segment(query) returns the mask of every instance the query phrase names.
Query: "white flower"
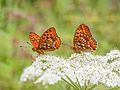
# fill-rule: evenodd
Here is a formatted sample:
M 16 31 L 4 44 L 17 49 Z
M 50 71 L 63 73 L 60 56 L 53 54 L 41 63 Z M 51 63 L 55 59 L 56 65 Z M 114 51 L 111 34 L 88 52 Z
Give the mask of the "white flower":
M 58 82 L 60 79 L 61 81 L 61 77 L 52 72 L 49 68 L 48 70 L 47 70 L 43 73 L 41 77 L 40 77 L 34 82 L 37 83 L 42 83 L 44 85 L 49 83 L 50 84 L 54 84 Z
M 49 84 L 53 84 L 59 82 L 57 81 L 61 80 L 61 77 L 60 76 L 66 71 L 64 71 L 67 65 L 66 61 L 62 58 L 53 56 L 45 55 L 41 55 L 36 58 L 36 59 L 30 67 L 26 68 L 21 76 L 20 82 L 21 81 L 34 80 L 35 83 Z M 37 81 L 36 79 L 37 77 Z
M 25 69 L 21 77 L 20 81 L 23 82 L 21 81 L 33 80 L 35 84 L 36 83 L 49 84 L 54 84 L 63 79 L 70 83 L 71 83 L 72 80 L 72 83 L 78 83 L 78 80 L 81 86 L 87 85 L 88 83 L 89 82 L 93 84 L 99 84 L 101 83 L 106 85 L 107 86 L 115 87 L 116 86 L 120 86 L 120 51 L 116 50 L 112 50 L 104 56 L 95 56 L 90 53 L 73 54 L 67 59 L 65 59 L 61 57 L 57 57 L 49 55 L 42 55 L 38 56 L 31 66 Z

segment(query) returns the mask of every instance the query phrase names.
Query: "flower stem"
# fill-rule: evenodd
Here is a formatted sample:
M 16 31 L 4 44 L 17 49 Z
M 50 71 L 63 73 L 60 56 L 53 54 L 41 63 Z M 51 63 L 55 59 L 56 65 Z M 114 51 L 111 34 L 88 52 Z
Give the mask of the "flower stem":
M 68 81 L 61 77 L 62 79 L 63 80 L 71 86 L 77 90 L 79 90 L 77 87 L 70 83 Z
M 94 85 L 90 88 L 87 90 L 91 90 L 98 86 L 99 84 L 98 85 L 96 84 Z
M 83 90 L 87 90 L 87 86 L 85 81 L 85 89 Z
M 67 79 L 78 89 L 76 90 L 80 90 L 78 86 L 66 75 Z
M 82 90 L 82 88 L 78 79 L 75 73 L 76 72 L 74 72 L 78 85 L 80 89 L 81 90 Z

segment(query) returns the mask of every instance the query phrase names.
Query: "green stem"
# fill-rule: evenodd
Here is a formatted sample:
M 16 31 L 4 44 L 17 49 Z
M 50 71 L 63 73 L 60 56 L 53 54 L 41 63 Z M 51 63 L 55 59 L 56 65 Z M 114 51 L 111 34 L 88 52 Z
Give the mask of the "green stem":
M 94 85 L 90 88 L 87 90 L 91 90 L 98 86 L 99 84 L 98 85 L 96 84 Z
M 74 71 L 74 74 L 78 83 L 78 85 L 80 89 L 81 90 L 82 90 L 82 88 L 78 79 Z
M 87 90 L 87 86 L 85 81 L 85 89 L 83 90 Z
M 90 82 L 90 81 L 86 82 L 85 83 L 85 90 L 89 90 L 88 89 Z
M 66 75 L 67 79 L 78 89 L 76 90 L 80 90 L 78 86 Z
M 68 81 L 61 77 L 62 79 L 63 80 L 71 86 L 77 90 L 79 90 L 77 87 L 70 83 Z

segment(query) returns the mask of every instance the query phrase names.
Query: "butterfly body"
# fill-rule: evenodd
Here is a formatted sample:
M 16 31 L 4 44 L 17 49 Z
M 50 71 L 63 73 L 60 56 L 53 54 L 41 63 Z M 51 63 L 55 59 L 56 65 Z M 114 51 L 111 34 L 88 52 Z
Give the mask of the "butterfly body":
M 87 25 L 83 24 L 79 25 L 79 26 L 76 30 L 76 31 L 74 35 L 73 46 L 71 47 L 75 53 L 79 53 L 83 52 L 96 50 L 97 44 L 96 40 L 92 37 L 92 34 L 91 34 L 89 29 Z
M 61 44 L 61 41 L 60 36 L 59 38 L 54 27 L 52 27 L 50 28 L 44 32 L 42 36 L 40 37 L 36 34 L 34 32 L 30 32 L 29 36 L 30 42 L 31 42 L 33 46 L 32 50 L 40 54 L 43 54 L 45 50 L 46 51 L 54 51 L 54 50 L 59 48 Z

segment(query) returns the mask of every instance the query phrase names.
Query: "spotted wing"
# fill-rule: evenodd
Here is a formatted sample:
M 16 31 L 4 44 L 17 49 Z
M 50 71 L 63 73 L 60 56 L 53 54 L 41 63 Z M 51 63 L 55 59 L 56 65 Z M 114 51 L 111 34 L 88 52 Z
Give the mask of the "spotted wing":
M 91 34 L 89 29 L 87 25 L 83 24 L 81 24 L 77 29 L 75 33 L 73 43 L 73 48 L 74 46 L 75 50 L 81 52 L 79 51 L 83 51 L 87 49 L 94 50 L 95 50 L 97 46 L 97 42 L 96 41 L 92 36 L 92 34 Z
M 61 41 L 60 36 L 59 38 L 54 27 L 49 28 L 47 31 L 44 32 L 41 38 L 42 38 L 43 42 L 41 45 L 41 48 L 45 50 L 54 50 L 59 48 L 61 44 Z
M 29 35 L 29 37 L 30 41 L 34 48 L 38 48 L 39 47 L 39 43 L 40 37 L 36 34 L 34 32 L 30 32 Z

